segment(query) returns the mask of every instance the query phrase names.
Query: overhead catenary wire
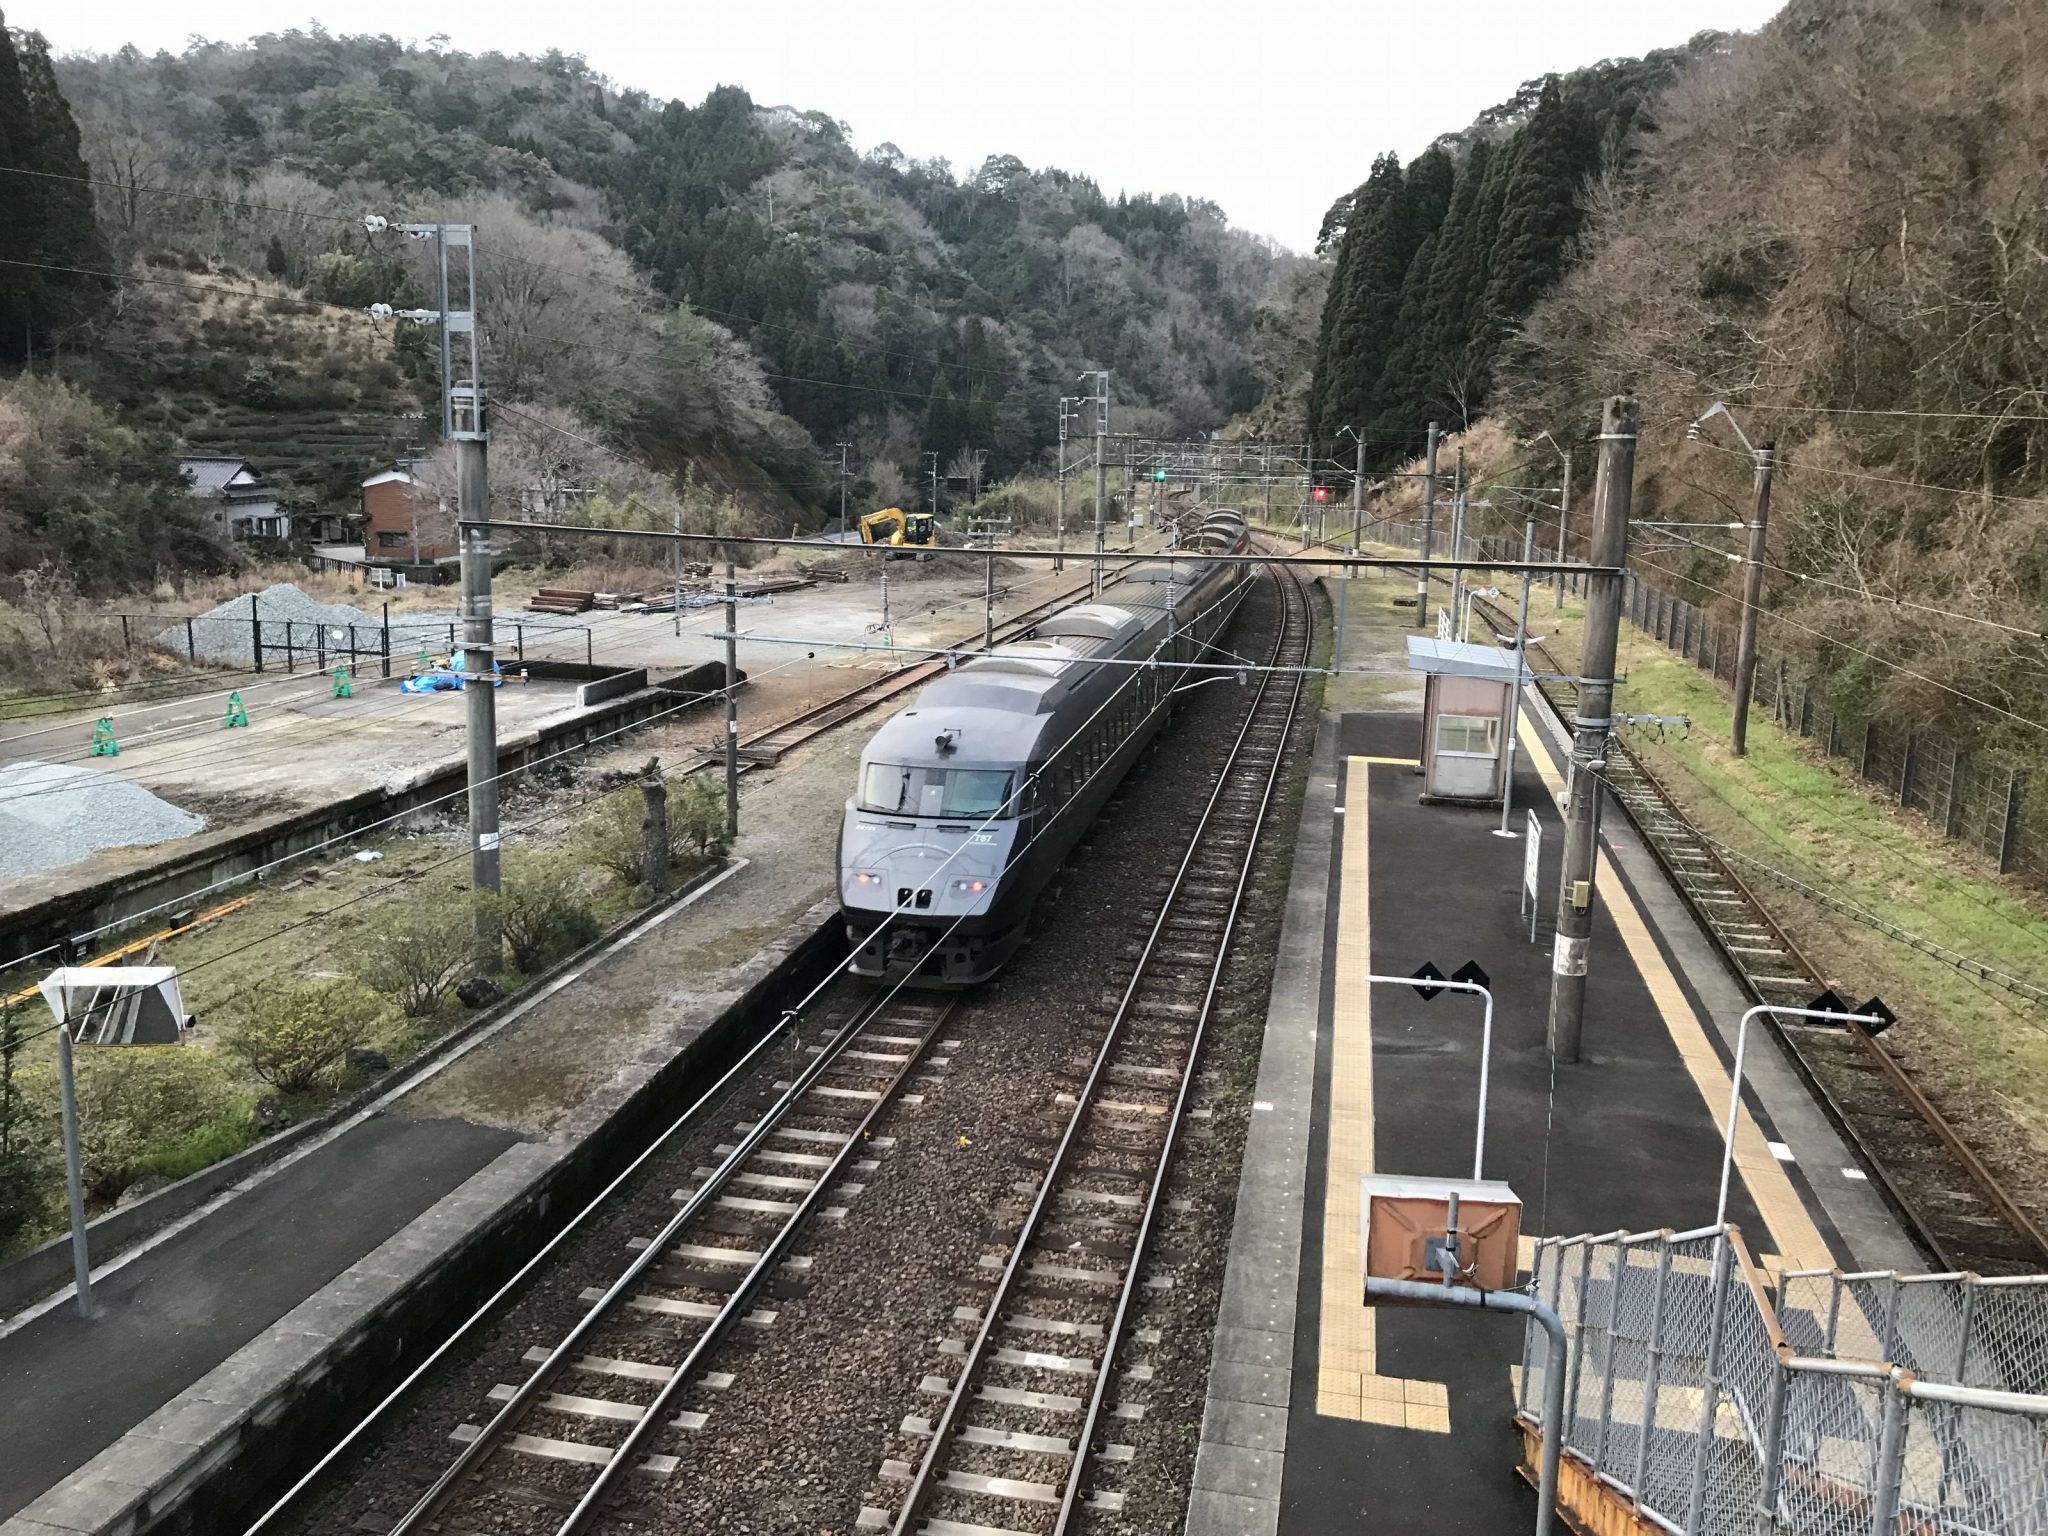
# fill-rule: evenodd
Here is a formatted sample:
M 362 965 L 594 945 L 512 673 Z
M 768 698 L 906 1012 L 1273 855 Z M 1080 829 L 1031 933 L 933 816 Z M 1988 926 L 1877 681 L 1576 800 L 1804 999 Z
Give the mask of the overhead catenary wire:
M 542 1261 L 635 1174 L 643 1164 L 720 1092 L 753 1055 L 781 1033 L 774 1029 L 664 1133 L 574 1216 L 509 1279 L 466 1319 L 288 1489 L 249 1526 L 244 1536 L 258 1536 L 369 1429 L 505 1298 L 515 1293 Z M 851 954 L 835 965 L 783 1015 L 785 1025 L 793 1025 L 827 988 L 849 972 L 855 957 Z M 1032 834 L 1032 842 L 1047 832 L 1066 807 L 1060 808 Z M 893 999 L 909 982 L 905 976 L 885 992 L 883 1002 Z M 1084 786 L 1108 768 L 1108 759 L 1083 776 Z M 943 931 L 942 942 L 968 914 L 962 913 Z M 901 914 L 893 912 L 881 924 L 884 929 Z M 999 817 L 1001 809 L 983 822 L 984 828 Z M 946 863 L 956 856 L 963 843 L 947 854 Z M 1076 732 L 1093 722 L 1093 713 Z

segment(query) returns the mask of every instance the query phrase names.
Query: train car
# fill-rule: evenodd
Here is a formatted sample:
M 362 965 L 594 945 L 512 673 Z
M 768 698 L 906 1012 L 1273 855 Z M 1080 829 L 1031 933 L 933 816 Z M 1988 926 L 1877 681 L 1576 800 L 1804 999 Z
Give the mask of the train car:
M 841 903 L 856 974 L 880 981 L 944 988 L 968 987 L 992 976 L 1018 948 L 1036 899 L 1137 757 L 1165 723 L 1186 663 L 1202 660 L 1233 620 L 1252 566 L 1220 561 L 1153 564 L 1130 570 L 1110 598 L 1070 608 L 925 686 L 914 703 L 878 730 L 863 751 L 856 791 L 846 804 L 839 853 Z M 1198 552 L 1242 554 L 1247 547 L 1245 524 L 1235 513 L 1208 517 L 1187 547 Z

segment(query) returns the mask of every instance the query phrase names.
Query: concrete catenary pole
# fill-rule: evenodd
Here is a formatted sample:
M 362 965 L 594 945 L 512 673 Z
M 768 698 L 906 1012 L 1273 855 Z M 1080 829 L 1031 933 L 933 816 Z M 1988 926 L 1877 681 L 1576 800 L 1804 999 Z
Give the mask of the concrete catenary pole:
M 1586 613 L 1573 732 L 1548 1030 L 1553 1058 L 1566 1064 L 1579 1061 L 1597 854 L 1597 817 L 1611 716 L 1621 603 L 1621 568 L 1625 561 L 1639 414 L 1633 396 L 1610 397 L 1604 405 L 1589 552 L 1589 571 L 1586 577 Z
M 1433 528 L 1436 499 L 1437 455 L 1439 436 L 1438 422 L 1430 421 L 1427 428 L 1422 534 L 1419 553 L 1424 566 L 1418 570 L 1416 602 L 1416 626 L 1426 629 L 1428 620 L 1430 574 L 1426 566 L 1433 554 Z
M 680 617 L 683 610 L 681 587 L 683 555 L 681 504 L 679 500 L 672 509 L 672 529 L 674 536 L 672 551 L 672 594 L 673 636 L 680 638 Z
M 1735 679 L 1731 747 L 1735 756 L 1746 754 L 1747 717 L 1753 693 L 1757 656 L 1757 629 L 1766 546 L 1768 517 L 1775 462 L 1774 444 L 1765 444 L 1753 450 L 1755 471 L 1753 508 L 1750 524 Z
M 468 799 L 472 846 L 472 884 L 475 889 L 496 892 L 500 887 L 499 785 L 495 723 L 495 674 L 490 530 L 484 525 L 490 516 L 486 441 L 481 435 L 457 440 L 459 506 L 464 520 L 460 549 L 464 630 L 463 655 L 464 692 L 467 704 Z M 478 430 L 481 434 L 481 400 L 478 396 Z
M 728 560 L 725 571 L 725 597 L 724 610 L 726 635 L 724 693 L 726 714 L 725 779 L 727 836 L 736 840 L 739 831 L 737 769 L 738 730 L 736 689 L 739 682 L 736 658 L 736 598 L 735 565 Z

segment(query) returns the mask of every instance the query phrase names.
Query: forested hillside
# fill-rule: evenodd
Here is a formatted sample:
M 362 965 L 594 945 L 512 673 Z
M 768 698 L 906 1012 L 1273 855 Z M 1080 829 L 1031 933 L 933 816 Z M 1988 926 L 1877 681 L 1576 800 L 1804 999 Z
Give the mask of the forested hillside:
M 1487 410 L 1503 353 L 1532 305 L 1565 271 L 1581 228 L 1585 190 L 1597 180 L 1626 178 L 1640 149 L 1646 100 L 1692 62 L 1724 46 L 1722 35 L 1704 32 L 1683 47 L 1534 81 L 1461 132 L 1446 135 L 1404 168 L 1392 154 L 1378 157 L 1366 181 L 1334 203 L 1323 218 L 1317 253 L 1333 257 L 1305 408 L 1305 430 L 1319 443 L 1332 442 L 1345 427 L 1370 440 L 1369 463 L 1390 464 L 1419 438 L 1428 419 L 1462 426 Z
M 2048 98 L 2042 91 L 2048 8 L 1962 0 L 1797 0 L 1763 31 L 1532 84 L 1517 100 L 1403 168 L 1383 158 L 1365 184 L 1333 207 L 1325 235 L 1335 254 L 1308 414 L 1325 452 L 1339 427 L 1365 423 L 1381 464 L 1404 456 L 1431 417 L 1451 428 L 1489 412 L 1526 443 L 1542 430 L 1584 445 L 1606 394 L 1635 391 L 1645 414 L 1634 510 L 1640 519 L 1707 523 L 1746 516 L 1751 468 L 1739 438 L 1718 418 L 1688 442 L 1688 424 L 1720 399 L 1749 438 L 1780 450 L 1765 593 L 1767 645 L 1823 684 L 1843 717 L 1940 731 L 1973 749 L 2036 765 L 2048 741 L 2048 375 Z M 1733 617 L 1739 603 L 1731 535 L 1675 532 L 1641 542 L 1633 558 L 1644 577 Z M 1543 442 L 1490 469 L 1514 484 L 1554 480 L 1557 458 Z M 1582 497 L 1594 455 L 1578 453 Z
M 1642 496 L 1650 514 L 1679 505 L 1711 517 L 1746 506 L 1747 464 L 1733 439 L 1708 428 L 1704 445 L 1684 442 L 1685 424 L 1711 400 L 1727 400 L 1752 440 L 1777 442 L 1786 462 L 1773 515 L 1771 601 L 1778 647 L 1810 657 L 1850 716 L 1871 713 L 2040 761 L 2048 722 L 2048 333 L 2048 8 L 1953 0 L 1797 0 L 1770 27 L 1688 72 L 1661 97 L 1635 173 L 1590 195 L 1582 256 L 1531 316 L 1502 390 L 1505 407 L 1523 422 L 1584 424 L 1589 401 L 1618 387 L 1637 390 L 1649 417 Z M 1734 584 L 1722 554 L 1683 545 L 1653 557 L 1665 584 L 1725 602 Z
M 341 302 L 391 290 L 403 256 L 344 222 L 372 209 L 394 216 L 474 215 L 483 226 L 486 318 L 507 358 L 491 371 L 495 389 L 544 396 L 658 433 L 644 395 L 673 393 L 649 319 L 680 305 L 736 335 L 759 360 L 770 400 L 824 447 L 851 434 L 871 457 L 914 469 L 919 452 L 985 448 L 998 475 L 1029 460 L 1051 439 L 1056 400 L 1084 365 L 1112 368 L 1119 398 L 1177 431 L 1211 427 L 1255 398 L 1243 346 L 1274 257 L 1262 242 L 1230 229 L 1215 206 L 1181 198 L 1108 199 L 1086 178 L 996 157 L 968 176 L 886 146 L 856 155 L 846 126 L 814 113 L 758 106 L 738 87 L 719 88 L 700 104 L 661 103 L 595 75 L 576 57 L 480 57 L 316 32 L 264 37 L 246 46 L 196 44 L 181 55 L 60 60 L 102 196 L 107 241 L 123 260 L 165 250 L 274 274 Z M 150 192 L 161 187 L 240 200 L 242 206 L 199 204 Z

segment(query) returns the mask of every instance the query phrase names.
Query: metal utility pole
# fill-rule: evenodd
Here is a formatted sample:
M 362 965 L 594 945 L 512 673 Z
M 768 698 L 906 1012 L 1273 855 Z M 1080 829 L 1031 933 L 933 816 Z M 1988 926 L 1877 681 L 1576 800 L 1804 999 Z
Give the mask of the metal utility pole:
M 1105 527 L 1107 494 L 1106 476 L 1109 405 L 1109 371 L 1097 370 L 1081 376 L 1084 380 L 1092 376 L 1096 386 L 1093 398 L 1096 409 L 1095 430 L 1096 452 L 1095 475 L 1095 556 L 1092 583 L 1094 597 L 1099 597 L 1103 588 Z
M 95 1308 L 91 1292 L 91 1269 L 82 1176 L 82 1156 L 74 1072 L 68 972 L 75 958 L 71 941 L 65 940 L 58 945 L 60 983 L 57 997 L 59 1076 L 62 1137 L 76 1299 L 80 1316 L 89 1319 L 94 1316 Z
M 1639 414 L 1633 396 L 1615 396 L 1604 403 L 1589 552 L 1585 622 L 1569 775 L 1548 1029 L 1549 1048 L 1557 1062 L 1575 1063 L 1580 1053 L 1597 852 L 1597 821 L 1614 689 L 1623 565 L 1625 561 Z
M 1264 509 L 1263 520 L 1270 527 L 1272 519 L 1271 445 L 1263 445 L 1261 462 L 1264 493 Z
M 1423 564 L 1417 573 L 1416 626 L 1425 629 L 1428 623 L 1429 591 L 1429 577 L 1428 563 L 1432 557 L 1437 475 L 1437 455 L 1439 432 L 1437 421 L 1430 421 L 1427 426 L 1423 519 L 1420 555 Z
M 994 593 L 994 556 L 990 553 L 985 564 L 984 615 L 984 649 L 992 648 Z
M 939 509 L 939 495 L 938 484 L 939 454 L 935 452 L 928 452 L 923 456 L 930 461 L 929 473 L 932 516 L 936 519 Z
M 680 616 L 683 609 L 681 588 L 682 582 L 682 547 L 681 504 L 677 502 L 672 513 L 674 539 L 672 558 L 672 595 L 673 635 L 680 637 Z
M 1065 476 L 1067 472 L 1066 449 L 1071 408 L 1079 403 L 1078 397 L 1062 397 L 1059 402 L 1056 538 L 1055 559 L 1052 566 L 1055 575 L 1064 571 L 1064 523 L 1066 503 Z
M 1566 557 L 1566 540 L 1572 484 L 1571 454 L 1569 450 L 1560 449 L 1563 459 L 1563 475 L 1559 508 L 1559 523 L 1557 557 L 1560 567 L 1564 564 Z M 1565 585 L 1565 572 L 1560 569 L 1554 577 L 1555 609 L 1561 611 L 1564 605 Z
M 1504 837 L 1516 837 L 1509 824 L 1513 795 L 1513 776 L 1528 643 L 1529 590 L 1535 578 L 1526 569 L 1521 575 L 1519 613 L 1515 653 L 1516 673 L 1509 704 L 1505 747 L 1501 823 L 1495 834 Z M 1535 521 L 1526 520 L 1522 558 L 1525 566 L 1532 561 Z
M 488 524 L 491 514 L 487 455 L 488 441 L 475 309 L 477 292 L 473 225 L 434 225 L 437 252 L 437 283 L 442 364 L 444 420 L 456 450 L 463 635 L 461 671 L 466 702 L 468 803 L 471 839 L 473 889 L 495 892 L 500 888 L 499 782 L 495 716 L 496 666 L 492 598 L 492 552 Z M 480 949 L 495 960 L 499 938 L 495 918 L 479 910 L 476 930 Z M 453 336 L 459 332 L 467 338 L 467 383 L 456 383 L 450 374 Z M 460 303 L 451 299 L 450 258 L 459 251 L 463 259 Z
M 1452 599 L 1451 615 L 1454 626 L 1461 622 L 1464 570 L 1461 564 L 1467 511 L 1467 494 L 1465 482 L 1465 455 L 1462 443 L 1457 451 L 1454 482 L 1454 499 L 1450 557 L 1454 567 L 1451 573 Z
M 1352 521 L 1351 534 L 1348 545 L 1348 553 L 1354 558 L 1358 554 L 1362 525 L 1362 499 L 1365 457 L 1365 442 L 1360 436 L 1356 441 L 1354 476 L 1351 499 Z M 1345 572 L 1348 580 L 1356 577 L 1356 567 L 1351 567 Z
M 840 456 L 839 471 L 839 535 L 842 542 L 845 538 L 847 533 L 847 484 L 848 470 L 847 453 L 850 445 L 844 442 L 836 444 Z
M 1754 449 L 1754 500 L 1750 525 L 1735 679 L 1731 747 L 1735 756 L 1745 756 L 1747 719 L 1752 696 L 1757 659 L 1756 640 L 1770 501 L 1775 462 L 1774 444 L 1766 443 Z
M 736 598 L 735 565 L 728 561 L 725 573 L 725 671 L 724 692 L 726 711 L 725 768 L 726 815 L 728 839 L 736 839 L 739 831 L 737 772 L 738 768 L 737 749 L 738 728 L 736 691 L 738 679 L 736 660 Z

